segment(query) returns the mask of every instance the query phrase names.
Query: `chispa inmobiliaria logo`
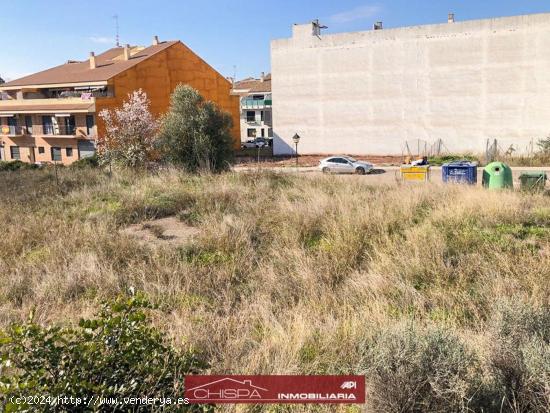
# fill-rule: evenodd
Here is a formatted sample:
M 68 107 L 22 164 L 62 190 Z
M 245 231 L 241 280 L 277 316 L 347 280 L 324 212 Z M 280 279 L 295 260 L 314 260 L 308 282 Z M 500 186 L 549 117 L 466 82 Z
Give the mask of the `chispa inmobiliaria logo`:
M 185 380 L 185 397 L 192 403 L 321 403 L 360 404 L 365 403 L 365 376 L 359 376 L 231 376 L 210 376 L 199 375 L 195 376 L 187 376 Z

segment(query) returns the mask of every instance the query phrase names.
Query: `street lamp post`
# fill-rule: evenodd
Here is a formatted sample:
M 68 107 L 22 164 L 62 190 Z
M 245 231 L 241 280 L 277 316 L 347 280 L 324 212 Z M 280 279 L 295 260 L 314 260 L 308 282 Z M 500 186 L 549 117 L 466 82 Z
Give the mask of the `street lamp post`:
M 300 136 L 296 133 L 292 138 L 295 144 L 296 162 L 296 167 L 298 167 L 298 144 L 300 140 Z

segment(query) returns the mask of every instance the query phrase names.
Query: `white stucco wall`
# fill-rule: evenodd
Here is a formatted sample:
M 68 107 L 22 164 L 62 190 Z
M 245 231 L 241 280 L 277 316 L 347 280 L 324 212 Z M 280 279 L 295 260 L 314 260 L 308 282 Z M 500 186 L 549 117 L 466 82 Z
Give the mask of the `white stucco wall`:
M 530 143 L 550 135 L 550 14 L 532 15 L 342 34 L 313 36 L 311 24 L 294 26 L 292 38 L 273 41 L 271 45 L 274 142 L 275 154 L 293 153 L 292 136 L 297 132 L 302 138 L 299 145 L 299 153 L 401 154 L 405 141 L 420 139 L 431 143 L 441 139 L 450 152 L 484 152 L 487 139 L 498 139 L 500 147 L 507 148 L 511 143 L 520 151 L 526 150 Z
M 241 142 L 244 142 L 248 140 L 254 138 L 248 137 L 248 129 L 256 129 L 256 137 L 262 137 L 262 130 L 263 128 L 264 137 L 268 138 L 269 131 L 272 127 L 272 107 L 270 106 L 268 107 L 249 109 L 241 108 L 240 119 L 241 138 Z M 247 120 L 247 111 L 255 111 L 255 123 L 249 123 Z M 261 111 L 264 111 L 264 121 L 261 120 Z

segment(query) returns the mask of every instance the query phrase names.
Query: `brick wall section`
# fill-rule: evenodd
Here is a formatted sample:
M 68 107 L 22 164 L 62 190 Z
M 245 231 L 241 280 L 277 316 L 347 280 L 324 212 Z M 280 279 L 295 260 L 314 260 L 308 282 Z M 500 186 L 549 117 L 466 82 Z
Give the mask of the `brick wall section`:
M 96 114 L 103 109 L 112 109 L 121 106 L 128 94 L 139 88 L 146 92 L 151 102 L 151 110 L 154 115 L 159 117 L 168 111 L 170 102 L 170 95 L 177 85 L 181 83 L 194 87 L 206 99 L 212 101 L 225 111 L 230 113 L 233 120 L 232 134 L 236 149 L 240 144 L 239 97 L 230 95 L 231 83 L 216 71 L 180 41 L 111 79 L 109 83 L 114 87 L 115 98 L 97 98 L 96 103 Z M 98 132 L 100 136 L 104 131 L 104 125 L 98 116 Z

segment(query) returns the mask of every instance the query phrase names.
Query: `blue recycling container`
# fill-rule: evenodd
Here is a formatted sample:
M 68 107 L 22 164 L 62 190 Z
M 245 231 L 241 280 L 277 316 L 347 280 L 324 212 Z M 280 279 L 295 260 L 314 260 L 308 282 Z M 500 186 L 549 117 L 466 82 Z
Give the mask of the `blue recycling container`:
M 448 183 L 461 183 L 473 185 L 477 185 L 477 163 L 464 160 L 459 161 L 455 161 L 447 163 L 442 166 L 442 174 L 443 182 Z

